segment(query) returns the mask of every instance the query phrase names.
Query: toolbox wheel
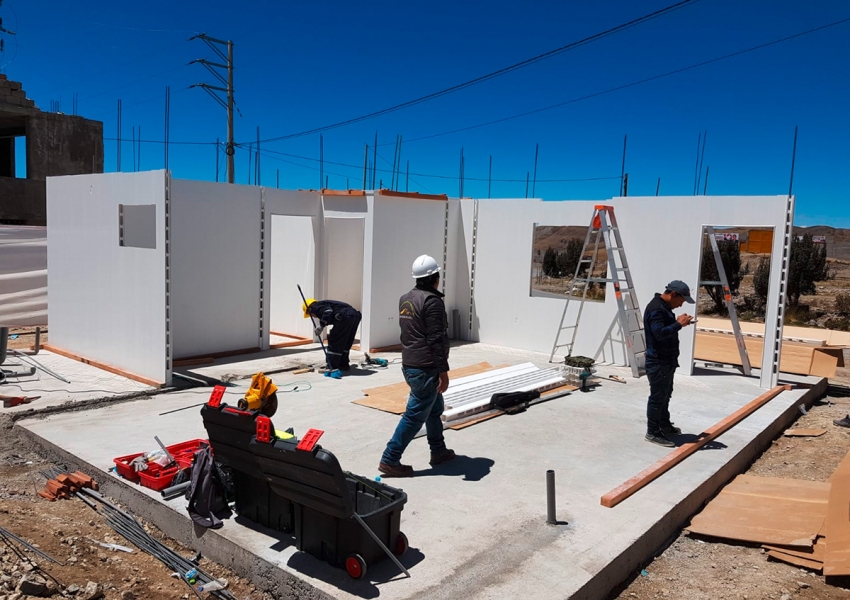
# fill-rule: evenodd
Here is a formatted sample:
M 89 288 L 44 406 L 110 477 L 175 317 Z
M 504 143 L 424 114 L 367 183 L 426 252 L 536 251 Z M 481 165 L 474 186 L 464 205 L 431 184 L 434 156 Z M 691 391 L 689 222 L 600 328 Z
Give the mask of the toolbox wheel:
M 394 553 L 399 556 L 403 555 L 409 548 L 409 542 L 407 536 L 403 532 L 399 532 L 394 549 Z
M 352 554 L 346 559 L 345 566 L 347 572 L 353 579 L 360 579 L 366 575 L 367 567 L 365 560 L 359 554 Z

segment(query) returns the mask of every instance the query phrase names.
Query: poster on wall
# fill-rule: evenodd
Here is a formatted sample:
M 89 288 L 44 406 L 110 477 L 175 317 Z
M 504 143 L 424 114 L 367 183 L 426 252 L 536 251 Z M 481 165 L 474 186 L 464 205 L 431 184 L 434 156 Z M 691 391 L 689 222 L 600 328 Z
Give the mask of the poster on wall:
M 715 239 L 718 241 L 735 241 L 735 242 L 739 241 L 739 233 L 719 233 L 715 232 Z

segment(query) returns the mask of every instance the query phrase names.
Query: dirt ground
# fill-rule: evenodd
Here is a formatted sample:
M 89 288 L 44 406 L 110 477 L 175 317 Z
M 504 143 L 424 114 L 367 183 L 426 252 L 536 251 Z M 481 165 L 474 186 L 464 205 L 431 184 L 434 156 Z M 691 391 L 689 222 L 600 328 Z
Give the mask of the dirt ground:
M 171 577 L 169 569 L 156 559 L 138 549 L 111 529 L 100 516 L 80 500 L 75 498 L 50 502 L 36 495 L 36 489 L 43 489 L 46 479 L 40 473 L 56 465 L 45 461 L 14 431 L 8 418 L 0 416 L 0 525 L 64 564 L 61 566 L 36 558 L 37 567 L 23 562 L 0 539 L 0 600 L 30 599 L 15 592 L 24 576 L 38 580 L 39 574 L 50 583 L 55 596 L 89 600 L 99 597 L 109 600 L 176 598 L 197 598 L 184 582 Z M 201 558 L 200 568 L 211 575 L 229 580 L 227 589 L 239 599 L 271 599 L 270 595 L 258 592 L 246 581 L 220 565 Z M 149 532 L 170 547 L 189 559 L 194 555 L 193 551 L 168 538 L 150 524 L 146 524 Z M 96 542 L 112 543 L 132 548 L 132 553 L 105 549 Z
M 668 547 L 659 550 L 659 555 L 608 599 L 619 600 L 662 598 L 696 600 L 737 599 L 761 600 L 765 599 L 788 600 L 850 598 L 850 583 L 844 581 L 827 583 L 820 574 L 769 559 L 761 547 L 734 544 L 708 539 L 698 539 L 681 532 Z M 819 437 L 779 437 L 746 472 L 752 475 L 826 481 L 850 449 L 850 429 L 835 426 L 832 419 L 839 419 L 850 413 L 850 386 L 843 390 L 835 384 L 850 385 L 850 369 L 842 369 L 834 380 L 834 394 L 815 404 L 804 416 L 801 412 L 794 428 L 825 428 L 827 433 Z M 846 358 L 850 360 L 850 352 L 845 351 Z

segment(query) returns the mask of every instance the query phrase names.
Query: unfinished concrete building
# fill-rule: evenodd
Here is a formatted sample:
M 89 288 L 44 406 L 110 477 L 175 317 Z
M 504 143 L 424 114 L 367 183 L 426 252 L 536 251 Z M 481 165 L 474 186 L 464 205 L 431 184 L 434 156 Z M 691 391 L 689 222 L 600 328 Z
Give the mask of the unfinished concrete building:
M 8 80 L 6 75 L 0 74 L 0 224 L 45 225 L 47 218 L 46 195 L 46 178 L 50 176 L 103 173 L 103 123 L 81 117 L 41 111 L 26 95 L 21 83 Z M 16 140 L 19 136 L 25 138 L 25 157 L 16 157 Z M 25 176 L 18 177 L 19 160 L 25 160 Z

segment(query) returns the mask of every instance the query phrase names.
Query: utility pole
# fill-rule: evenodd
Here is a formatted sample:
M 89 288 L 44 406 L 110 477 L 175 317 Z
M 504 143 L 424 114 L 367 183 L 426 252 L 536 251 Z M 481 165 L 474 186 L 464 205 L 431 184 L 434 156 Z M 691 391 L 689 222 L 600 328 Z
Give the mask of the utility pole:
M 217 103 L 227 110 L 228 130 L 228 136 L 225 148 L 225 152 L 227 156 L 227 178 L 229 183 L 234 183 L 235 179 L 234 164 L 235 147 L 234 140 L 234 117 L 233 112 L 235 107 L 233 79 L 233 41 L 225 41 L 210 37 L 204 33 L 191 37 L 190 40 L 201 39 L 223 60 L 224 64 L 201 59 L 193 60 L 189 64 L 198 63 L 203 65 L 224 87 L 200 83 L 189 86 L 203 88 Z M 222 92 L 226 94 L 226 101 L 221 98 L 216 92 Z M 225 77 L 215 68 L 226 70 L 227 76 Z M 227 51 L 226 55 L 218 46 L 226 46 Z

